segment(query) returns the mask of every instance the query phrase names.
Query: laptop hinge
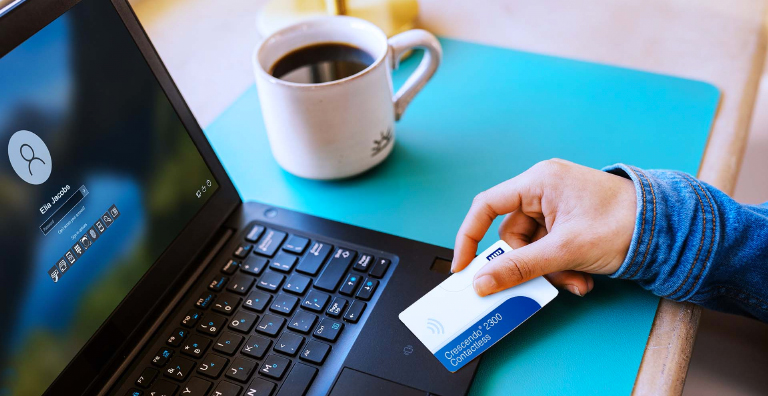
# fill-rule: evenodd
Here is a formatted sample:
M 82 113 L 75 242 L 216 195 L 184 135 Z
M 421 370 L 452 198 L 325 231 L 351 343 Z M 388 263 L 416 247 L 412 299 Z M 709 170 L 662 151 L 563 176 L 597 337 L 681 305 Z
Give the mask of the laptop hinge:
M 214 258 L 227 242 L 236 232 L 232 229 L 225 229 L 221 234 L 211 245 L 209 252 L 191 274 L 183 285 L 170 301 L 136 345 L 125 358 L 122 363 L 97 394 L 99 396 L 106 395 L 120 378 L 143 348 L 153 336 L 158 329 L 162 326 L 169 315 L 189 289 L 196 283 L 202 274 Z

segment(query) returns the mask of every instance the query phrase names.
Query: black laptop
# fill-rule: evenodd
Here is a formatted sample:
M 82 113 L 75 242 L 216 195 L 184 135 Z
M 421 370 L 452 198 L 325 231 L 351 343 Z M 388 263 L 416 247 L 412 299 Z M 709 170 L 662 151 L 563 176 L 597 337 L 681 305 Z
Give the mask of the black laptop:
M 0 161 L 0 200 L 3 328 L 0 344 L 0 395 L 71 395 L 88 394 L 169 396 L 316 395 L 461 395 L 467 393 L 477 367 L 477 360 L 452 375 L 398 320 L 399 313 L 446 277 L 451 250 L 257 203 L 243 203 L 132 11 L 126 0 L 26 0 L 7 3 L 0 14 L 0 137 L 9 157 Z

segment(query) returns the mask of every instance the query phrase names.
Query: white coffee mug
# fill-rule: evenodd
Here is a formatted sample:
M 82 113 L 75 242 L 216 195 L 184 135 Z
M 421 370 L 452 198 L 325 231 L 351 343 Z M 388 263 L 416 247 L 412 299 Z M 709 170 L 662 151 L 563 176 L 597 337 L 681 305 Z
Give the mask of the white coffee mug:
M 388 39 L 382 31 L 372 23 L 352 17 L 338 16 L 311 19 L 280 30 L 263 40 L 254 51 L 253 61 L 260 103 L 271 148 L 276 161 L 287 171 L 301 177 L 313 179 L 333 179 L 349 177 L 363 172 L 382 162 L 391 152 L 395 137 L 395 121 L 399 120 L 409 103 L 436 71 L 442 55 L 442 49 L 436 37 L 423 30 L 410 30 Z M 294 83 L 277 78 L 270 74 L 272 68 L 283 56 L 303 47 L 323 43 L 342 43 L 364 50 L 376 60 L 361 72 L 338 80 L 315 84 Z M 393 93 L 392 70 L 397 68 L 402 55 L 415 47 L 425 49 L 421 63 L 397 93 Z

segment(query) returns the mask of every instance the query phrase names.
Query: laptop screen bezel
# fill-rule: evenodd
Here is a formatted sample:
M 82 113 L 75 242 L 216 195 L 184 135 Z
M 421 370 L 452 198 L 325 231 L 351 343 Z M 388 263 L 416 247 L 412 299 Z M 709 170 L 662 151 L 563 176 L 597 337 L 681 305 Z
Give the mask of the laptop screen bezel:
M 209 168 L 218 182 L 219 188 L 171 243 L 147 272 L 65 368 L 47 390 L 48 394 L 85 394 L 98 393 L 147 331 L 163 308 L 162 301 L 169 301 L 178 290 L 181 275 L 198 263 L 204 248 L 220 230 L 224 221 L 242 203 L 238 193 L 164 65 L 126 0 L 82 0 L 87 1 L 110 1 L 125 25 Z M 81 1 L 77 0 L 27 0 L 0 16 L 0 57 L 5 55 Z

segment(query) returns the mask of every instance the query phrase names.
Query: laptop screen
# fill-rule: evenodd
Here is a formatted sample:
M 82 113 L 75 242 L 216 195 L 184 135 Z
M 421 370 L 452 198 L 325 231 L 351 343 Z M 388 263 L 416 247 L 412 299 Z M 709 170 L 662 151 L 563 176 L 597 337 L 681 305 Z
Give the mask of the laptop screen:
M 80 3 L 0 59 L 0 140 L 7 148 L 0 159 L 0 268 L 2 280 L 0 314 L 5 323 L 0 341 L 0 395 L 42 394 L 161 254 L 213 194 L 219 186 L 110 2 L 86 0 Z

